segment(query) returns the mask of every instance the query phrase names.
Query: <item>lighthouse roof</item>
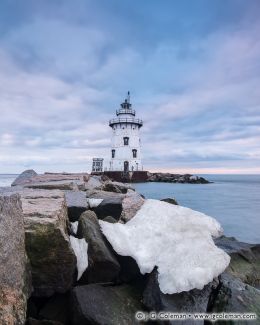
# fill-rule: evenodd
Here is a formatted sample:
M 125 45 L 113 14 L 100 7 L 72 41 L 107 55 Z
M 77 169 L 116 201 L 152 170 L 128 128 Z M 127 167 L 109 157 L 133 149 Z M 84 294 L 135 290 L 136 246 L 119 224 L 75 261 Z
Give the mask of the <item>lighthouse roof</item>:
M 124 102 L 120 104 L 121 108 L 120 109 L 116 111 L 117 116 L 123 114 L 129 114 L 135 116 L 135 110 L 132 109 L 132 104 L 130 102 L 130 93 L 128 90 L 127 96 Z

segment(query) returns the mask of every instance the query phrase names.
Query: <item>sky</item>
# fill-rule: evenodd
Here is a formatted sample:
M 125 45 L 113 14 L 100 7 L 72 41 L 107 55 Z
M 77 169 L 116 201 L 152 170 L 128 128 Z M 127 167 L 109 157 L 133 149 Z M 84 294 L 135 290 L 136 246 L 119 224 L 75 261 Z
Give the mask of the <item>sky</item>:
M 90 171 L 92 157 L 103 157 L 108 161 L 110 157 L 111 128 L 107 125 L 129 90 L 133 107 L 144 123 L 141 133 L 144 170 L 192 173 L 233 173 L 237 174 L 260 173 L 260 2 L 256 0 L 148 0 L 91 0 L 25 0 L 21 1 L 1 0 L 0 5 L 0 173 L 19 173 L 26 169 L 32 168 L 38 172 L 53 171 L 65 171 L 69 172 Z

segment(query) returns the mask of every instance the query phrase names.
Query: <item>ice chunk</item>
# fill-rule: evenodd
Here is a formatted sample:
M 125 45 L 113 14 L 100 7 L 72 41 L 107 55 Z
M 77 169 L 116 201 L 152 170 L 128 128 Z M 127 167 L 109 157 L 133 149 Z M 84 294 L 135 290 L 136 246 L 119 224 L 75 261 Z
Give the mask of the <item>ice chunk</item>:
M 142 274 L 151 272 L 155 266 L 158 266 L 158 278 L 161 292 L 170 294 L 184 291 L 188 291 L 194 288 L 202 289 L 208 283 L 225 270 L 229 263 L 230 257 L 222 250 L 215 246 L 212 236 L 217 237 L 221 235 L 223 231 L 219 223 L 214 219 L 202 213 L 183 207 L 156 200 L 148 199 L 142 206 L 135 216 L 126 224 L 117 223 L 113 224 L 99 220 L 102 231 L 117 253 L 124 256 L 132 256 L 136 261 Z
M 86 269 L 87 269 L 88 265 L 88 253 L 87 255 L 88 246 L 87 241 L 86 243 L 85 239 L 79 239 L 73 236 L 70 236 L 70 242 L 77 259 L 77 267 L 78 273 L 77 280 L 79 280 Z
M 98 206 L 103 200 L 104 199 L 100 199 L 90 198 L 88 200 L 89 206 L 90 208 L 94 208 Z
M 78 225 L 78 221 L 73 222 L 69 223 L 71 224 L 71 228 L 74 235 L 78 234 L 77 233 Z

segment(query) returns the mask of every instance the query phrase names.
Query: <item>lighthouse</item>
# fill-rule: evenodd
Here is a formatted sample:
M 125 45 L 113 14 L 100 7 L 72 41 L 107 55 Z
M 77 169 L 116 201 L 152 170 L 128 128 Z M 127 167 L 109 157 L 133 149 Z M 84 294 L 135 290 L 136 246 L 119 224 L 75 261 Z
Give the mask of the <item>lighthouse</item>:
M 127 97 L 123 103 L 121 103 L 121 108 L 116 111 L 116 118 L 110 120 L 108 125 L 112 128 L 111 151 L 111 157 L 109 167 L 109 171 L 120 171 L 125 173 L 142 171 L 143 169 L 141 158 L 141 149 L 140 130 L 143 125 L 142 120 L 136 118 L 136 112 L 132 109 L 132 105 L 130 102 L 130 92 L 128 92 Z

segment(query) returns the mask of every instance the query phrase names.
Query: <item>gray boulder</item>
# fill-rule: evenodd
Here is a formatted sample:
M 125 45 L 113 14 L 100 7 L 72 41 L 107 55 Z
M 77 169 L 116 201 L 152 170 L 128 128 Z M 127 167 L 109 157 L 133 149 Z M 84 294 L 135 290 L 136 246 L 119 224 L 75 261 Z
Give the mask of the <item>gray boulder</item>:
M 103 200 L 97 207 L 93 208 L 94 211 L 99 219 L 103 219 L 108 216 L 112 216 L 114 219 L 119 220 L 120 217 L 122 212 L 122 198 L 118 197 L 114 197 L 116 198 L 108 198 Z
M 31 282 L 29 265 L 25 250 L 25 245 L 24 224 L 20 198 L 18 194 L 2 193 L 0 196 L 0 246 L 1 250 L 0 257 L 0 323 L 3 325 L 15 324 L 20 325 L 24 324 L 26 316 L 27 300 L 31 292 Z
M 154 311 L 167 311 L 179 313 L 206 313 L 211 293 L 217 286 L 219 282 L 215 281 L 205 286 L 202 290 L 194 289 L 190 291 L 173 294 L 163 294 L 160 290 L 158 282 L 158 273 L 156 269 L 149 275 L 146 287 L 143 294 L 143 303 L 149 310 Z M 169 324 L 182 324 L 189 325 L 204 324 L 204 321 L 192 320 L 178 321 L 174 320 Z
M 124 325 L 141 324 L 135 320 L 135 313 L 138 311 L 143 309 L 141 302 L 141 295 L 138 289 L 128 285 L 114 286 L 104 286 L 96 284 L 87 285 L 73 288 L 71 298 L 71 303 L 72 325 L 85 324 L 107 325 L 126 324 Z
M 82 191 L 66 191 L 65 194 L 66 203 L 68 208 L 68 216 L 70 221 L 73 222 L 78 221 L 79 218 L 81 214 L 89 208 L 86 196 L 86 193 Z
M 95 189 L 91 190 L 86 190 L 86 197 L 89 198 L 98 199 L 119 198 L 123 199 L 125 196 L 124 194 L 120 193 L 111 192 Z
M 226 251 L 230 255 L 231 259 L 230 263 L 226 271 L 232 275 L 238 278 L 242 281 L 253 286 L 260 287 L 260 244 L 250 244 L 237 241 L 235 238 L 222 236 L 219 238 L 215 239 L 215 244 L 220 248 Z
M 129 189 L 132 189 L 130 190 L 134 191 L 134 188 L 129 184 L 117 182 L 109 181 L 108 181 L 104 183 L 102 187 L 102 190 L 110 192 L 121 193 L 126 194 Z
M 32 190 L 26 189 L 21 192 L 22 207 L 25 227 L 25 235 L 26 249 L 32 268 L 32 278 L 34 290 L 33 294 L 36 296 L 50 296 L 56 292 L 63 293 L 70 289 L 73 283 L 76 266 L 76 258 L 72 249 L 67 231 L 68 222 L 67 209 L 64 194 L 58 190 Z
M 13 182 L 11 185 L 12 186 L 23 185 L 29 182 L 32 177 L 37 176 L 37 174 L 34 170 L 30 169 L 31 170 L 26 170 L 19 175 Z
M 69 294 L 67 293 L 65 294 L 57 294 L 51 297 L 45 305 L 40 309 L 38 318 L 39 317 L 41 319 L 54 321 L 59 322 L 64 325 L 68 325 L 70 324 L 69 305 Z
M 260 314 L 260 291 L 253 287 L 244 283 L 239 279 L 225 272 L 219 277 L 220 283 L 218 290 L 212 296 L 209 305 L 208 312 L 218 312 L 241 313 L 255 313 L 259 320 Z M 257 324 L 257 320 L 241 320 L 239 321 L 231 321 L 230 324 Z
M 60 181 L 56 181 L 38 182 L 34 182 L 27 184 L 24 185 L 25 187 L 35 189 L 41 189 L 52 190 L 56 189 L 61 190 L 77 190 L 79 189 L 77 183 L 73 181 L 69 180 L 62 180 Z
M 104 218 L 103 221 L 105 221 L 111 223 L 117 223 L 117 220 L 110 216 L 108 216 Z
M 124 198 L 123 197 L 122 206 L 122 212 L 120 218 L 121 221 L 126 222 L 127 222 L 134 217 L 137 212 L 141 207 L 145 201 L 143 197 L 138 193 L 133 191 L 128 191 Z
M 64 325 L 64 324 L 58 321 L 48 320 L 40 320 L 29 317 L 26 323 L 26 325 Z
M 116 280 L 120 271 L 120 266 L 112 250 L 107 242 L 103 236 L 101 232 L 98 220 L 94 212 L 89 210 L 83 213 L 80 218 L 79 221 L 77 236 L 80 238 L 84 238 L 88 244 L 88 259 L 89 263 L 88 267 L 81 278 L 80 283 L 112 282 Z
M 178 203 L 175 198 L 164 198 L 166 199 L 162 199 L 160 200 L 174 205 L 178 205 Z

